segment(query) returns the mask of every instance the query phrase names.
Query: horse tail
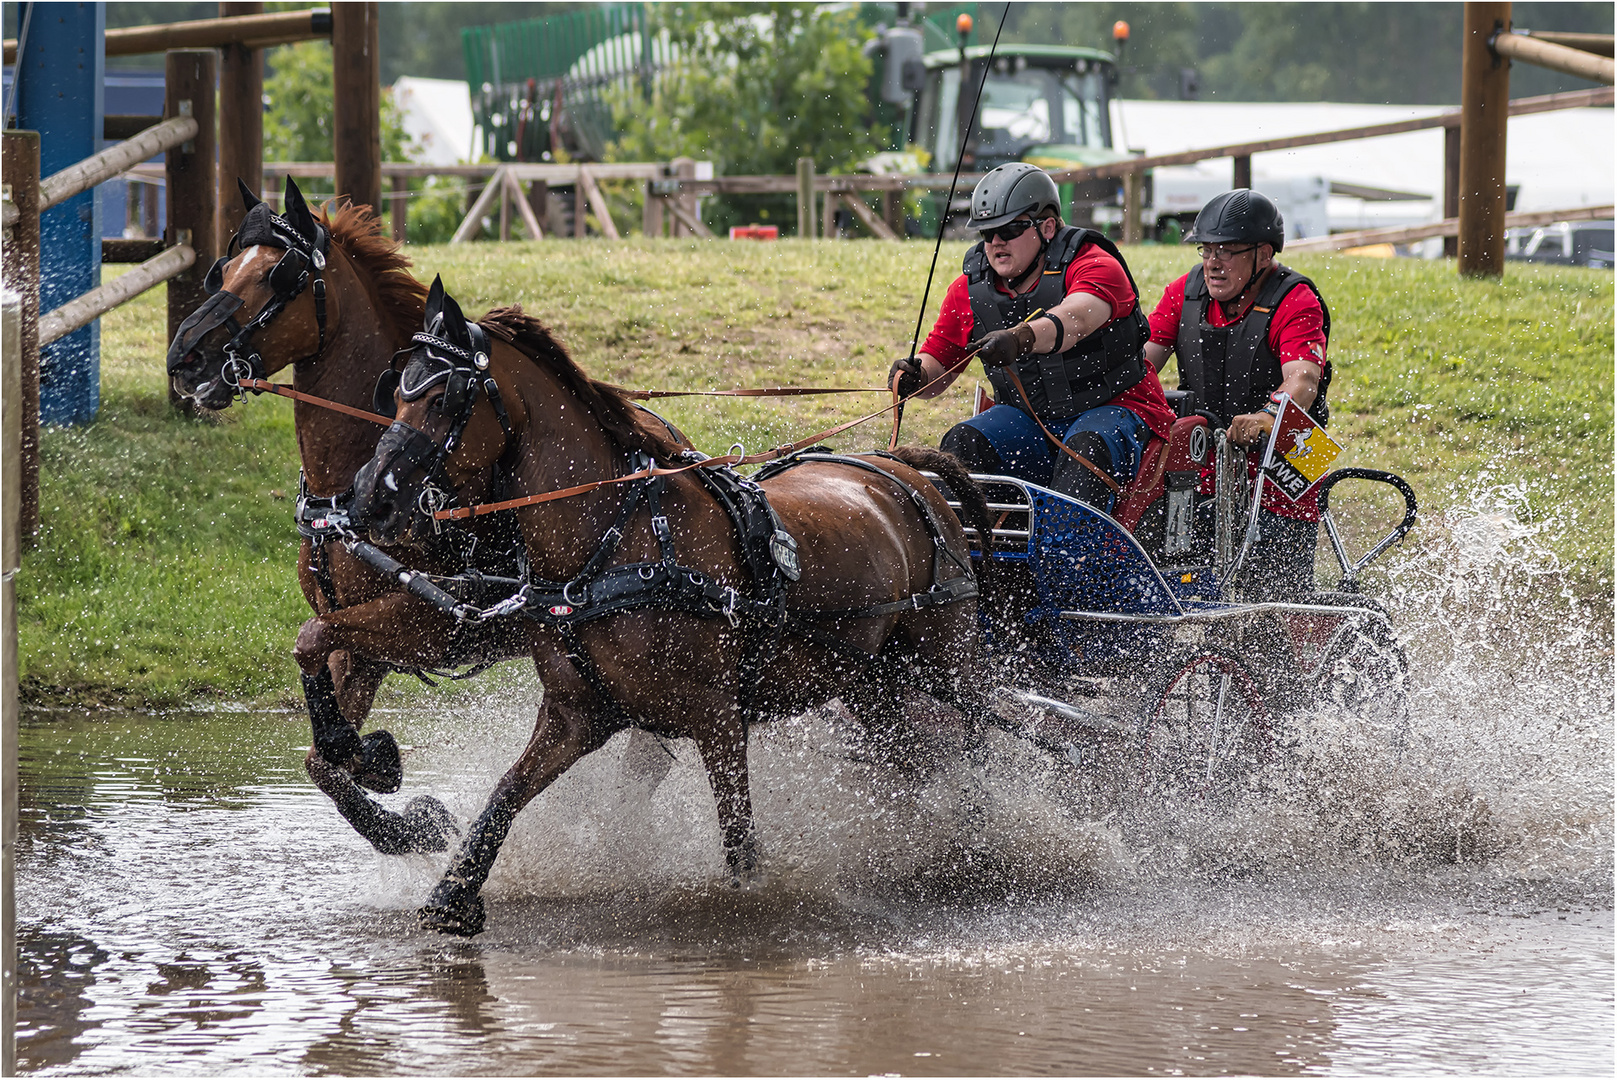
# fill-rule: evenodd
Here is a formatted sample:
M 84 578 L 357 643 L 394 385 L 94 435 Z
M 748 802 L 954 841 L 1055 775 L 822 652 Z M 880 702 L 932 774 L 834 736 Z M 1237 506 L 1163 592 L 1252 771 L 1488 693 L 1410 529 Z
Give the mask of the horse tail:
M 991 572 L 992 518 L 984 492 L 955 456 L 942 450 L 920 445 L 897 447 L 890 453 L 913 468 L 932 472 L 938 475 L 959 504 L 957 515 L 963 525 L 976 532 L 983 557 L 977 564 L 977 575 L 982 592 L 987 595 L 987 583 Z

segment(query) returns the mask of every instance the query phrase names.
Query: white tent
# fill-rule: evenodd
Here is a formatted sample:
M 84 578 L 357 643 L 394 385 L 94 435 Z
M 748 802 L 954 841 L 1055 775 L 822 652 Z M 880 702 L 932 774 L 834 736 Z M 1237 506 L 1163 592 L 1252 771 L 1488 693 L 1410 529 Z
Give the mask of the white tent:
M 1336 183 L 1426 195 L 1423 201 L 1372 201 L 1335 197 L 1329 203 L 1332 230 L 1426 222 L 1441 218 L 1444 132 L 1439 128 L 1391 136 L 1260 153 L 1253 158 L 1254 184 L 1319 176 Z M 1316 103 L 1242 103 L 1123 100 L 1112 103 L 1114 144 L 1153 155 L 1351 128 L 1435 115 L 1445 107 Z M 1510 118 L 1508 126 L 1506 184 L 1520 186 L 1515 210 L 1567 209 L 1614 202 L 1614 112 L 1608 108 L 1584 108 Z M 1229 159 L 1215 159 L 1181 169 L 1184 176 L 1217 177 L 1227 186 L 1232 173 Z
M 467 161 L 473 152 L 474 125 L 468 85 L 463 81 L 422 78 L 403 76 L 393 84 L 394 99 L 401 111 L 405 130 L 416 143 L 414 159 L 423 164 L 450 165 Z

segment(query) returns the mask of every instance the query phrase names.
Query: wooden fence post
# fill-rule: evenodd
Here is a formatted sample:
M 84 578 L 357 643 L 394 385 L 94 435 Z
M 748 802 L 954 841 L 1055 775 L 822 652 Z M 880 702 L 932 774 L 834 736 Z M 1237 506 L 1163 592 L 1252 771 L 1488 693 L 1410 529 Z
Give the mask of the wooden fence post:
M 645 236 L 662 238 L 664 226 L 664 212 L 663 197 L 655 193 L 655 182 L 648 178 L 643 184 L 643 204 L 642 227 Z
M 196 138 L 165 154 L 167 186 L 167 246 L 190 244 L 197 256 L 191 268 L 169 280 L 167 288 L 168 339 L 172 341 L 184 319 L 208 298 L 202 282 L 221 248 L 217 239 L 214 201 L 217 190 L 215 163 L 217 132 L 215 105 L 217 53 L 211 49 L 168 51 L 166 58 L 165 118 L 189 114 L 197 121 L 199 129 Z M 183 402 L 169 385 L 169 402 L 183 408 Z
M 408 193 L 408 179 L 403 176 L 395 176 L 391 178 L 391 196 L 389 203 L 392 239 L 403 245 L 407 239 Z
M 0 446 L 1 492 L 0 509 L 0 1072 L 7 1076 L 16 1076 L 15 1036 L 17 973 L 15 901 L 17 832 L 20 798 L 18 769 L 19 739 L 17 613 L 14 575 L 20 566 L 22 546 L 19 491 L 22 430 L 22 398 L 21 298 L 13 293 L 6 296 L 0 318 L 3 359 L 0 364 Z
M 332 3 L 332 50 L 334 69 L 334 161 L 336 194 L 350 197 L 354 203 L 381 208 L 381 194 L 379 11 L 375 1 Z
M 694 159 L 687 157 L 677 157 L 670 162 L 670 167 L 675 177 L 682 180 L 693 180 L 696 172 Z M 673 197 L 680 209 L 691 219 L 695 219 L 697 215 L 697 202 L 695 196 L 682 192 Z M 697 234 L 676 216 L 672 229 L 673 236 L 678 237 L 692 236 Z
M 1444 127 L 1444 180 L 1442 214 L 1445 219 L 1456 218 L 1459 212 L 1460 198 L 1460 164 L 1461 128 L 1456 125 Z M 1443 237 L 1443 253 L 1445 257 L 1456 257 L 1458 252 L 1458 235 Z
M 239 177 L 258 196 L 263 190 L 263 51 L 232 43 L 220 49 L 217 201 L 219 216 L 216 235 L 227 239 L 235 233 L 245 215 L 236 182 Z M 259 0 L 221 0 L 218 6 L 221 17 L 262 14 L 263 5 Z
M 0 144 L 0 169 L 11 200 L 20 214 L 7 243 L 2 244 L 4 281 L 22 297 L 17 330 L 20 347 L 20 429 L 18 482 L 19 488 L 19 526 L 22 545 L 31 547 L 38 525 L 40 349 L 38 332 L 40 293 L 39 169 L 40 165 L 40 134 L 32 131 L 6 131 Z
M 1136 170 L 1124 175 L 1124 201 L 1122 231 L 1122 243 L 1141 243 L 1142 235 L 1141 223 L 1143 194 L 1143 173 Z
M 1506 195 L 1505 175 L 1507 122 L 1509 103 L 1509 62 L 1493 53 L 1489 41 L 1496 32 L 1511 28 L 1511 3 L 1467 1 L 1464 16 L 1458 230 L 1458 268 L 1461 275 L 1502 277 L 1504 270 Z
M 818 232 L 816 220 L 816 207 L 814 195 L 815 165 L 812 157 L 800 157 L 797 161 L 797 199 L 798 235 L 802 238 L 814 238 Z
M 1251 189 L 1252 185 L 1252 161 L 1251 154 L 1234 156 L 1232 162 L 1233 166 L 1232 187 Z

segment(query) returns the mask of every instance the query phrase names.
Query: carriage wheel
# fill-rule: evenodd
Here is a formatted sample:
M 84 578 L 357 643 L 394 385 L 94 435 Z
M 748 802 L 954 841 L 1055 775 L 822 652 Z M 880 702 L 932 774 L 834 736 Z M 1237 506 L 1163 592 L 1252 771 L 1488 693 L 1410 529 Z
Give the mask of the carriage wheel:
M 1274 749 L 1273 727 L 1260 682 L 1242 661 L 1218 648 L 1204 647 L 1173 654 L 1148 690 L 1141 728 L 1141 782 L 1147 792 L 1170 797 L 1209 797 L 1247 790 Z
M 1408 726 L 1408 697 L 1409 667 L 1406 655 L 1383 619 L 1368 619 L 1359 624 L 1334 645 L 1321 669 L 1315 685 L 1316 701 L 1345 711 L 1371 722 L 1388 724 L 1395 739 L 1402 739 Z

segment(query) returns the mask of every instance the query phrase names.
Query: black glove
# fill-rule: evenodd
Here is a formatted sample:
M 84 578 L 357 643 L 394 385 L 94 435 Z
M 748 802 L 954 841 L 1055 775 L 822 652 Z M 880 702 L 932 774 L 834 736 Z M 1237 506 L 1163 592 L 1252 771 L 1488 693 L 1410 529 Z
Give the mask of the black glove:
M 896 389 L 899 397 L 908 397 L 922 388 L 925 382 L 922 372 L 920 361 L 913 357 L 902 357 L 894 361 L 889 371 L 888 386 L 893 388 L 895 379 L 897 380 Z
M 1024 323 L 1008 328 L 991 332 L 968 347 L 975 351 L 985 367 L 1009 365 L 1031 352 L 1034 344 L 1034 332 L 1031 326 Z

